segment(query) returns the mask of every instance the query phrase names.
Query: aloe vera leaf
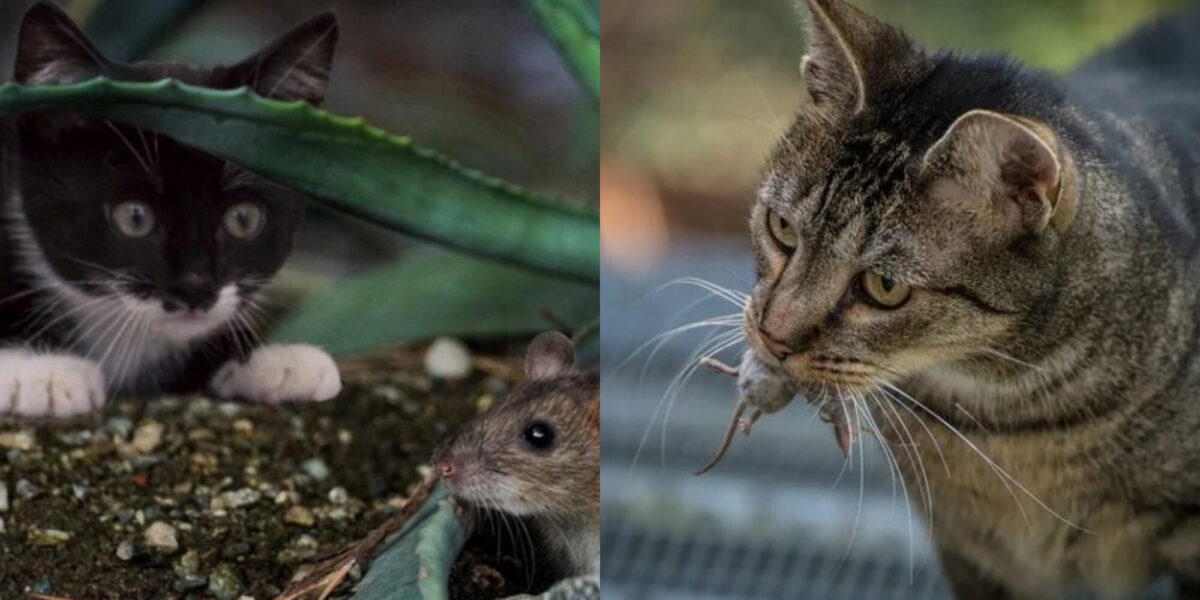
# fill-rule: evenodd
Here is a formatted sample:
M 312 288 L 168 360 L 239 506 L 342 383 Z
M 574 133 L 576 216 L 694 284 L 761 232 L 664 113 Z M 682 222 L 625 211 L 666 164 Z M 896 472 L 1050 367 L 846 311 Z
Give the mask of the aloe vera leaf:
M 335 116 L 301 102 L 285 103 L 264 99 L 244 89 L 221 91 L 197 87 L 169 80 L 152 83 L 115 82 L 101 79 L 72 85 L 27 87 L 11 84 L 0 86 L 0 116 L 35 110 L 78 112 L 156 130 L 181 142 L 222 157 L 307 194 L 331 206 L 389 228 L 455 248 L 564 277 L 595 283 L 599 280 L 599 222 L 596 213 L 532 195 L 518 187 L 460 165 L 436 152 L 413 145 L 409 139 L 393 136 L 365 124 L 362 119 Z
M 372 562 L 365 575 L 355 588 L 352 600 L 448 600 L 448 582 L 450 571 L 470 532 L 470 521 L 459 516 L 445 489 L 439 486 L 420 509 L 400 530 L 384 543 L 384 548 Z
M 600 50 L 598 4 L 593 0 L 525 0 L 528 6 L 560 53 L 571 71 L 595 103 L 599 103 L 600 85 Z
M 594 286 L 550 277 L 522 269 L 448 252 L 418 252 L 395 263 L 333 286 L 306 299 L 279 324 L 275 338 L 319 344 L 334 354 L 349 354 L 407 340 L 422 339 L 438 335 L 478 337 L 536 333 L 552 327 L 543 310 L 571 327 L 579 327 L 599 316 L 599 296 Z

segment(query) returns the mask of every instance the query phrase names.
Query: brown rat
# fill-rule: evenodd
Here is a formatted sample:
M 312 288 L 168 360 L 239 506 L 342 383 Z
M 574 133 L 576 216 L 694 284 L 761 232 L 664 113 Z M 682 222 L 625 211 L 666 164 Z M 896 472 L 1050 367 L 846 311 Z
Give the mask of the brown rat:
M 556 332 L 547 332 L 534 339 L 527 351 L 525 369 L 527 380 L 473 421 L 435 452 L 434 465 L 454 496 L 470 504 L 530 520 L 550 548 L 549 556 L 561 557 L 563 575 L 583 575 L 599 573 L 600 446 L 599 375 L 574 370 L 574 346 L 568 337 Z

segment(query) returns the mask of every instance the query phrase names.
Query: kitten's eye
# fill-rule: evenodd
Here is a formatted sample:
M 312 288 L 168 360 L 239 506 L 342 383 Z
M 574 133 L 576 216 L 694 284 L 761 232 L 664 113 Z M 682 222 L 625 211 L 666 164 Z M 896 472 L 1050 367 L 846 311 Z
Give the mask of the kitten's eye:
M 530 424 L 524 431 L 522 437 L 529 445 L 535 449 L 542 450 L 549 448 L 553 444 L 555 437 L 554 429 L 548 424 L 540 421 Z
M 861 275 L 863 287 L 872 300 L 885 308 L 897 308 L 910 297 L 911 287 L 879 273 L 874 271 L 866 271 Z
M 262 210 L 258 205 L 247 202 L 232 206 L 226 213 L 224 219 L 224 226 L 228 233 L 235 238 L 245 240 L 251 239 L 258 235 L 262 229 L 265 218 Z
M 773 210 L 768 210 L 768 224 L 771 235 L 778 243 L 788 249 L 795 249 L 798 244 L 798 238 L 795 230 L 790 223 Z
M 118 204 L 111 212 L 111 220 L 118 231 L 125 236 L 132 238 L 140 238 L 149 234 L 154 228 L 155 222 L 153 214 L 149 206 L 142 202 L 130 201 Z

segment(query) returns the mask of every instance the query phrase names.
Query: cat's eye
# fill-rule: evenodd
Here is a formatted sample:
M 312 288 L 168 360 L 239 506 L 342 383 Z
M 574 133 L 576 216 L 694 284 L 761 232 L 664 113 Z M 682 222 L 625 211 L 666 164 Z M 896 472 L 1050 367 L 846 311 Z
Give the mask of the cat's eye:
M 523 433 L 522 437 L 529 445 L 535 449 L 542 450 L 548 449 L 554 442 L 555 434 L 553 429 L 549 424 L 539 421 L 528 425 Z
M 863 288 L 872 300 L 881 306 L 887 308 L 896 308 L 903 304 L 909 297 L 911 293 L 911 287 L 895 280 L 888 276 L 870 270 L 862 273 L 861 278 Z
M 798 244 L 798 236 L 793 226 L 785 219 L 773 210 L 769 210 L 767 218 L 769 231 L 776 242 L 785 248 L 790 250 L 796 248 Z
M 245 240 L 252 239 L 261 232 L 265 220 L 262 209 L 256 204 L 247 202 L 235 205 L 226 212 L 224 219 L 224 227 L 233 238 Z
M 128 201 L 119 204 L 111 210 L 110 217 L 113 224 L 120 233 L 130 238 L 139 238 L 144 237 L 154 230 L 155 222 L 153 212 L 145 203 L 134 201 Z

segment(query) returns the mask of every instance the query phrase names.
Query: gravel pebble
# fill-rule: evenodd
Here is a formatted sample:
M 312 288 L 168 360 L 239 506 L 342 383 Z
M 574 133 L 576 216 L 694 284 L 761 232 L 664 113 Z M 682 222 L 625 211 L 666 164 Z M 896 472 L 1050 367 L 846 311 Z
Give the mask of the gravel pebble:
M 345 504 L 349 499 L 349 494 L 344 487 L 339 486 L 331 489 L 328 493 L 328 498 L 331 503 L 338 504 Z
M 312 527 L 315 523 L 315 518 L 312 511 L 302 506 L 297 506 L 290 507 L 284 518 L 287 523 L 306 527 Z
M 123 561 L 129 561 L 135 556 L 136 552 L 134 544 L 129 541 L 124 541 L 119 544 L 116 550 L 116 556 Z
M 34 485 L 26 479 L 19 479 L 15 486 L 15 492 L 22 500 L 31 500 L 41 494 L 41 489 Z
M 451 380 L 457 380 L 465 378 L 471 371 L 471 355 L 465 344 L 458 339 L 446 337 L 439 337 L 432 342 L 424 356 L 424 367 L 429 374 L 436 378 Z
M 242 587 L 242 583 L 231 565 L 223 563 L 216 566 L 209 575 L 208 580 L 208 592 L 220 600 L 236 600 L 240 594 Z
M 7 484 L 3 482 L 0 482 L 0 512 L 5 512 L 9 510 L 9 497 Z
M 164 425 L 156 421 L 147 421 L 139 425 L 134 433 L 131 443 L 135 450 L 142 454 L 148 454 L 154 451 L 161 444 L 165 429 Z
M 320 457 L 316 457 L 305 461 L 300 465 L 303 471 L 315 480 L 322 481 L 328 478 L 330 474 L 329 468 L 324 460 Z
M 172 554 L 178 550 L 179 546 L 175 528 L 169 524 L 161 521 L 156 521 L 147 528 L 144 533 L 144 539 L 147 545 L 156 550 L 165 554 Z
M 186 575 L 175 582 L 175 590 L 182 592 L 187 592 L 202 589 L 206 586 L 208 582 L 207 578 L 197 575 Z
M 71 539 L 71 533 L 65 531 L 54 529 L 42 529 L 31 527 L 27 532 L 27 542 L 33 545 L 45 547 L 62 545 Z
M 213 500 L 210 506 L 211 510 L 215 511 L 241 508 L 255 504 L 262 498 L 261 492 L 250 488 L 243 488 L 238 490 L 223 492 Z
M 105 429 L 111 434 L 119 437 L 123 439 L 127 438 L 130 434 L 133 428 L 133 424 L 131 420 L 127 418 L 119 416 L 115 416 L 105 421 Z
M 8 432 L 0 433 L 0 447 L 25 451 L 31 450 L 36 445 L 36 441 L 32 432 L 28 431 L 18 431 L 14 432 Z
M 199 572 L 200 566 L 200 562 L 199 553 L 195 550 L 187 550 L 179 559 L 174 566 L 174 570 L 176 574 L 182 577 L 190 575 L 195 575 Z

